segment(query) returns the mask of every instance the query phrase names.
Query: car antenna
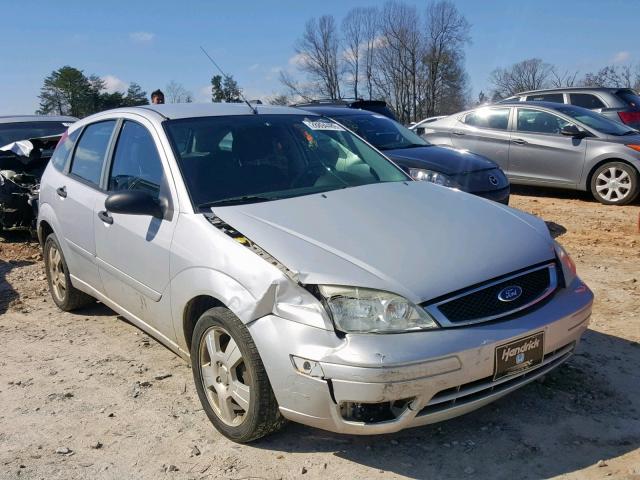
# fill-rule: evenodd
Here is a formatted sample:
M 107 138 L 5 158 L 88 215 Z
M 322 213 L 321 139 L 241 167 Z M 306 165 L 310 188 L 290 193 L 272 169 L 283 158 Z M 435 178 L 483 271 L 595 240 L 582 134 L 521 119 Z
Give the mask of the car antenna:
M 213 59 L 201 45 L 200 48 L 206 56 L 216 68 L 223 76 L 224 78 L 228 78 L 228 77 Z M 254 114 L 258 114 L 258 112 L 257 107 L 253 106 L 243 95 L 241 90 L 239 88 L 239 95 L 246 104 L 247 104 Z

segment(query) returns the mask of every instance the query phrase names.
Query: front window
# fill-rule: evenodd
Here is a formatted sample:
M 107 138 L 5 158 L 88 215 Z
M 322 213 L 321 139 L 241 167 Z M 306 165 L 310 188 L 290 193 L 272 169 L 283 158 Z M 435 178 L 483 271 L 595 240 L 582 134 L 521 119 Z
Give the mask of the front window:
M 429 146 L 430 144 L 408 129 L 393 120 L 381 115 L 366 115 L 357 115 L 341 116 L 336 119 L 338 121 L 365 139 L 377 148 L 381 150 L 387 150 Z
M 47 136 L 62 134 L 70 126 L 72 122 L 40 121 L 42 122 L 23 122 L 0 124 L 0 146 L 4 146 L 16 141 Z
M 615 122 L 599 114 L 586 109 L 570 106 L 563 106 L 556 108 L 559 112 L 572 118 L 581 123 L 602 133 L 617 136 L 637 134 L 637 131 L 617 122 Z
M 564 98 L 562 93 L 549 93 L 545 94 L 530 95 L 526 97 L 526 101 L 541 101 L 557 103 L 564 103 Z
M 245 115 L 194 118 L 166 121 L 165 126 L 174 148 L 179 165 L 194 204 L 199 208 L 217 205 L 228 205 L 273 200 L 374 183 L 405 181 L 410 179 L 403 172 L 357 137 L 336 123 L 321 117 L 298 115 Z
M 517 130 L 520 132 L 550 134 L 560 134 L 563 127 L 569 125 L 569 122 L 556 115 L 554 115 L 544 111 L 524 108 L 519 108 L 517 115 Z

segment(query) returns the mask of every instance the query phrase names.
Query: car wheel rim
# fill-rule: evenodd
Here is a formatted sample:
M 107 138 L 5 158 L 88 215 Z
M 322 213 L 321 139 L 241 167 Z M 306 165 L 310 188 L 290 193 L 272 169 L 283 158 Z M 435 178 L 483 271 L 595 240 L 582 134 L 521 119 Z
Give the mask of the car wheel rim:
M 66 278 L 64 264 L 62 260 L 62 256 L 57 246 L 53 245 L 49 249 L 48 258 L 48 267 L 52 290 L 54 296 L 59 302 L 63 302 L 66 294 Z
M 223 327 L 215 326 L 206 331 L 201 340 L 199 350 L 201 375 L 203 387 L 209 403 L 217 417 L 226 424 L 232 426 L 238 426 L 244 422 L 251 401 L 250 374 L 237 343 Z
M 599 196 L 604 199 L 611 202 L 617 202 L 627 197 L 631 191 L 632 185 L 630 175 L 623 169 L 615 167 L 611 167 L 601 172 L 596 179 L 596 190 Z

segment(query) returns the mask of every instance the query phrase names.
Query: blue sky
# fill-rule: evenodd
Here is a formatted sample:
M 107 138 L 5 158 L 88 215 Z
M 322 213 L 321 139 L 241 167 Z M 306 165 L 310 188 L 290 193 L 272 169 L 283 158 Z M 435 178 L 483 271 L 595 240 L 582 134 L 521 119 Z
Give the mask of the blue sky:
M 3 22 L 0 49 L 0 114 L 32 113 L 38 106 L 37 96 L 45 76 L 65 64 L 104 77 L 111 88 L 122 88 L 134 80 L 149 93 L 173 80 L 182 84 L 194 94 L 196 101 L 208 101 L 207 88 L 213 69 L 198 47 L 203 45 L 222 67 L 236 78 L 249 97 L 256 98 L 281 92 L 278 75 L 279 69 L 292 69 L 293 45 L 308 18 L 330 13 L 340 20 L 351 7 L 380 5 L 384 3 L 370 0 L 276 1 L 251 1 L 157 0 L 146 2 L 134 0 L 85 1 L 69 0 L 62 2 L 25 0 L 3 1 Z M 488 77 L 492 69 L 534 56 L 571 70 L 590 71 L 608 63 L 640 63 L 640 49 L 637 35 L 640 4 L 637 0 L 575 0 L 553 1 L 501 0 L 491 1 L 454 1 L 471 25 L 472 44 L 466 50 L 466 64 L 474 95 L 488 87 Z M 428 1 L 407 0 L 422 10 Z

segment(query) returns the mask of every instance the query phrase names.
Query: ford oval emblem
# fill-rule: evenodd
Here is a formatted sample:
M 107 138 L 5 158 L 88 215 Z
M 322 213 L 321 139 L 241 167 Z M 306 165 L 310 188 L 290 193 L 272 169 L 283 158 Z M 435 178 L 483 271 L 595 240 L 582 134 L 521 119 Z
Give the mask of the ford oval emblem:
M 503 302 L 511 302 L 517 299 L 522 295 L 523 291 L 521 287 L 516 285 L 508 286 L 504 288 L 500 291 L 498 295 L 498 299 Z

